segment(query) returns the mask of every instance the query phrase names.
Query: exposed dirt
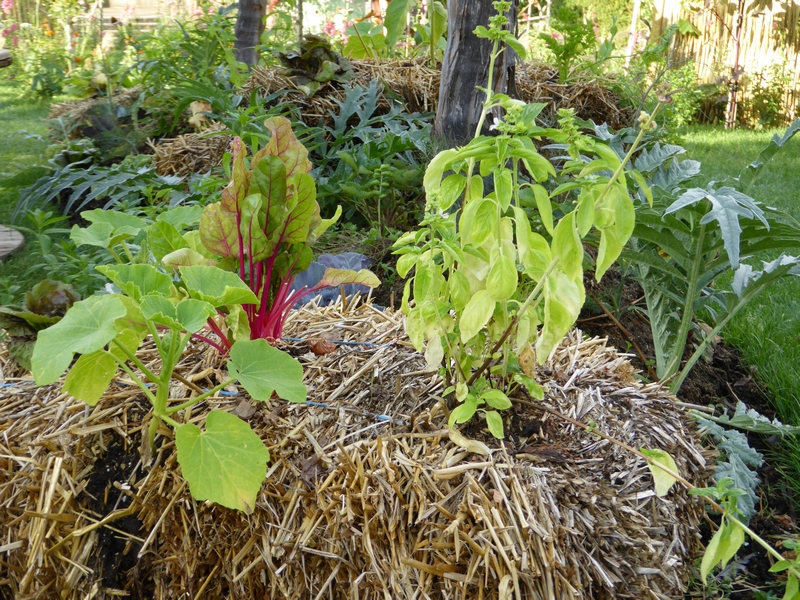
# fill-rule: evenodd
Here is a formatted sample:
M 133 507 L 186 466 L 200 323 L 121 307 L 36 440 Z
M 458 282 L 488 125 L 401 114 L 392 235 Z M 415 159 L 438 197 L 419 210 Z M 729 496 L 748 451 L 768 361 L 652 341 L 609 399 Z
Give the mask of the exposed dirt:
M 608 337 L 610 343 L 622 351 L 632 353 L 631 362 L 647 378 L 655 357 L 652 334 L 644 309 L 644 295 L 640 286 L 631 280 L 622 281 L 619 272 L 610 271 L 600 284 L 586 277 L 587 301 L 577 325 L 589 336 Z M 679 399 L 695 405 L 723 407 L 731 415 L 739 400 L 772 420 L 776 415 L 769 404 L 767 392 L 755 380 L 753 371 L 743 363 L 738 351 L 721 340 L 713 346 L 711 357 L 697 362 L 678 393 Z M 727 597 L 733 600 L 762 600 L 757 593 L 766 591 L 785 579 L 768 572 L 772 562 L 760 546 L 751 542 L 742 549 L 724 572 L 717 577 L 718 589 L 694 590 L 686 598 L 714 598 Z M 761 481 L 759 514 L 752 519 L 750 526 L 759 534 L 779 547 L 781 539 L 796 534 L 795 504 L 783 473 L 768 459 L 758 472 Z M 780 441 L 749 434 L 748 439 L 751 446 L 766 455 L 780 451 Z M 703 533 L 704 543 L 708 541 L 712 532 L 709 526 Z M 611 316 L 599 305 L 604 303 Z

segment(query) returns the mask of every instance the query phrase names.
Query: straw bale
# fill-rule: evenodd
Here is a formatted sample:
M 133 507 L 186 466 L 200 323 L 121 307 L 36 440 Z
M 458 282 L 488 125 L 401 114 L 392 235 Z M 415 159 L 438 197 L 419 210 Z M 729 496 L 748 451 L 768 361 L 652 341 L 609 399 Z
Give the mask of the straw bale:
M 68 126 L 79 123 L 84 121 L 89 113 L 99 104 L 109 102 L 109 98 L 103 95 L 79 100 L 75 100 L 52 104 L 48 117 L 50 119 L 62 118 Z M 110 101 L 112 105 L 119 106 L 130 107 L 138 97 L 141 91 L 139 87 L 132 88 L 119 88 L 113 92 Z M 75 136 L 79 136 L 79 132 L 75 132 Z
M 158 454 L 149 469 L 134 469 L 94 494 L 106 499 L 106 510 L 92 512 L 87 482 L 108 466 L 103 449 L 122 444 L 135 457 L 146 408 L 136 389 L 120 379 L 97 406 L 88 409 L 61 392 L 59 385 L 34 388 L 29 381 L 7 379 L 0 395 L 0 582 L 17 597 L 51 596 L 58 589 L 62 598 L 107 597 L 126 594 L 160 598 L 523 599 L 661 599 L 682 597 L 686 567 L 694 557 L 703 506 L 680 489 L 656 499 L 646 463 L 612 444 L 532 406 L 519 405 L 505 423 L 511 435 L 502 442 L 484 439 L 493 450 L 489 456 L 472 455 L 449 439 L 441 401 L 442 383 L 407 342 L 400 313 L 354 302 L 322 308 L 313 305 L 294 312 L 286 330 L 288 350 L 304 364 L 310 403 L 294 406 L 276 399 L 255 404 L 239 389 L 236 396 L 217 396 L 181 416 L 200 425 L 210 408 L 236 411 L 257 431 L 270 449 L 271 461 L 254 512 L 249 515 L 192 500 L 177 464 L 171 433 L 163 427 Z M 639 384 L 627 359 L 598 339 L 585 340 L 574 330 L 537 373 L 547 392 L 543 406 L 596 426 L 597 430 L 633 446 L 668 450 L 687 479 L 703 484 L 707 455 L 674 399 L 656 386 Z M 171 392 L 179 399 L 224 377 L 221 357 L 204 346 L 191 346 L 177 369 L 184 381 Z M 125 590 L 109 589 L 93 561 L 111 530 L 135 563 Z M 317 356 L 310 347 L 321 338 L 335 343 L 337 351 Z M 142 531 L 128 532 L 119 523 L 136 515 Z M 145 364 L 156 359 L 151 346 L 139 352 Z
M 221 123 L 211 123 L 205 130 L 160 140 L 157 144 L 148 140 L 148 144 L 155 154 L 155 160 L 156 172 L 162 176 L 187 176 L 193 173 L 205 173 L 215 166 L 220 165 L 224 154 L 228 148 L 232 139 L 230 135 L 220 133 L 226 129 Z
M 571 83 L 559 84 L 557 70 L 542 64 L 530 62 L 518 66 L 516 70 L 516 87 L 520 98 L 527 102 L 543 102 L 549 105 L 540 117 L 549 125 L 555 124 L 558 108 L 573 108 L 579 117 L 601 123 L 607 123 L 614 129 L 625 127 L 631 123 L 631 111 L 621 106 L 620 98 L 592 74 L 580 75 Z M 423 59 L 386 61 L 366 59 L 352 61 L 355 76 L 349 85 L 357 84 L 366 88 L 372 79 L 378 79 L 396 96 L 400 98 L 409 112 L 435 112 L 437 108 L 441 71 L 427 68 Z M 341 102 L 345 96 L 344 86 L 335 82 L 326 83 L 310 98 L 296 88 L 290 79 L 283 76 L 281 67 L 256 67 L 241 92 L 247 96 L 256 89 L 261 97 L 285 91 L 276 101 L 288 100 L 297 106 L 306 123 L 331 122 L 331 113 L 338 114 L 337 100 Z M 388 101 L 382 100 L 378 110 L 388 110 Z

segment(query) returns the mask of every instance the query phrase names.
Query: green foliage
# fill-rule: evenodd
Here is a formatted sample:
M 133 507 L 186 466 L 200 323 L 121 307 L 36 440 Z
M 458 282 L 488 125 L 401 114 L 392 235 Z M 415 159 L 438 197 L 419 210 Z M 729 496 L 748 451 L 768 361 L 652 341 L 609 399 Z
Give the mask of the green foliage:
M 740 190 L 748 187 L 763 165 L 800 127 L 795 127 L 783 137 L 777 135 L 764 155 L 764 162 L 754 164 L 739 177 L 727 181 L 731 186 L 686 189 L 683 185 L 698 173 L 699 165 L 693 161 L 678 162 L 677 155 L 684 153 L 681 147 L 655 145 L 651 151 L 644 151 L 633 165 L 647 174 L 654 197 L 653 207 L 640 207 L 630 247 L 622 257 L 632 265 L 637 278 L 644 289 L 655 347 L 657 374 L 661 380 L 671 380 L 670 389 L 676 393 L 688 373 L 717 334 L 747 303 L 782 277 L 800 274 L 800 258 L 782 255 L 756 270 L 744 261 L 771 250 L 787 251 L 800 248 L 800 224 L 778 211 L 760 205 Z M 713 324 L 712 331 L 700 335 L 700 342 L 688 361 L 681 367 L 681 361 L 696 315 Z M 734 272 L 731 290 L 721 290 L 715 287 L 716 278 L 729 271 Z
M 411 225 L 415 203 L 422 195 L 422 177 L 424 170 L 424 161 L 430 149 L 430 127 L 428 115 L 405 113 L 397 103 L 392 102 L 388 112 L 378 111 L 381 93 L 376 81 L 372 81 L 366 91 L 357 85 L 346 91 L 345 99 L 339 103 L 339 112 L 334 117 L 332 126 L 324 126 L 314 140 L 315 146 L 314 155 L 317 163 L 318 199 L 323 214 L 332 214 L 336 205 L 343 204 L 345 219 L 350 222 L 361 217 L 366 224 L 382 229 Z
M 562 83 L 568 80 L 571 72 L 579 59 L 583 58 L 586 53 L 594 49 L 596 39 L 592 22 L 584 22 L 579 14 L 566 8 L 561 8 L 555 16 L 552 26 L 556 33 L 542 33 L 538 36 L 546 45 L 548 49 L 552 52 L 559 75 L 559 79 Z
M 333 81 L 344 84 L 353 78 L 353 71 L 352 64 L 343 57 L 334 52 L 328 40 L 319 36 L 305 35 L 299 51 L 281 52 L 275 52 L 275 56 L 279 59 L 284 68 L 284 75 L 292 81 L 295 87 L 310 97 L 314 95 L 324 84 Z M 397 2 L 398 7 L 403 2 Z
M 39 179 L 31 186 L 22 191 L 13 215 L 13 220 L 35 209 L 41 209 L 57 203 L 66 215 L 77 214 L 89 206 L 100 204 L 103 208 L 137 206 L 147 203 L 148 198 L 152 199 L 157 189 L 159 201 L 171 204 L 181 202 L 201 200 L 201 195 L 195 192 L 186 195 L 184 178 L 159 176 L 153 166 L 136 164 L 140 162 L 151 163 L 152 157 L 143 157 L 143 162 L 134 157 L 111 167 L 90 166 L 81 162 L 68 164 Z
M 290 401 L 303 402 L 307 391 L 302 384 L 302 368 L 294 359 L 261 340 L 232 345 L 228 367 L 231 377 L 214 388 L 178 405 L 169 405 L 169 393 L 172 374 L 193 334 L 199 331 L 223 303 L 255 300 L 241 281 L 228 284 L 232 274 L 215 267 L 203 267 L 202 277 L 192 276 L 192 267 L 178 269 L 182 279 L 176 281 L 150 264 L 128 265 L 122 264 L 101 269 L 123 293 L 95 296 L 74 304 L 59 322 L 40 332 L 32 355 L 32 371 L 38 386 L 55 382 L 72 363 L 74 354 L 80 355 L 67 374 L 63 389 L 78 399 L 94 405 L 102 396 L 120 368 L 139 386 L 153 406 L 147 440 L 153 448 L 159 424 L 164 422 L 174 428 L 178 459 L 191 491 L 198 500 L 210 500 L 230 508 L 252 511 L 270 454 L 247 424 L 231 414 L 213 410 L 207 417 L 205 433 L 192 423 L 178 423 L 173 415 L 206 399 L 238 380 L 253 399 L 267 401 L 274 391 Z M 141 362 L 135 354 L 147 335 L 151 334 L 161 361 L 161 372 L 156 373 Z
M 536 359 L 541 364 L 574 323 L 584 302 L 582 238 L 594 229 L 600 238 L 596 274 L 599 279 L 618 256 L 633 229 L 634 210 L 623 171 L 631 153 L 622 158 L 603 143 L 580 134 L 575 118 L 568 112 L 561 112 L 560 129 L 543 129 L 533 122 L 545 105 L 528 105 L 491 92 L 484 105 L 484 117 L 497 106 L 505 109 L 504 121 L 495 120 L 496 137 L 478 135 L 463 148 L 441 151 L 429 164 L 424 180 L 427 201 L 425 218 L 420 229 L 403 235 L 396 244 L 398 274 L 404 277 L 414 268 L 414 276 L 406 283 L 402 306 L 409 338 L 418 350 L 424 350 L 430 368 L 442 367 L 447 386 L 446 395 L 453 394 L 460 405 L 451 402 L 451 425 L 482 413 L 493 435 L 502 436 L 502 420 L 496 410 L 508 407 L 506 389 L 525 382 L 518 370 L 531 379 Z M 568 153 L 556 187 L 550 194 L 543 184 L 557 175 L 552 163 L 540 154 L 532 139 L 550 138 Z M 495 40 L 490 73 L 501 41 L 507 33 L 503 28 L 508 2 L 494 2 L 498 14 L 489 27 L 476 33 Z M 551 201 L 572 190 L 572 206 L 559 218 Z M 534 232 L 527 209 L 536 215 L 541 226 Z M 637 142 L 652 123 L 647 120 Z M 535 361 L 529 343 L 535 339 Z M 528 392 L 538 396 L 535 385 Z
M 0 326 L 8 336 L 5 343 L 10 357 L 28 371 L 31 367 L 31 358 L 37 333 L 41 330 L 57 322 L 75 302 L 79 301 L 80 297 L 70 285 L 63 282 L 45 279 L 26 292 L 23 305 L 19 306 L 8 304 L 0 306 Z
M 774 64 L 764 70 L 747 74 L 747 89 L 749 93 L 745 96 L 738 117 L 743 124 L 758 128 L 782 126 L 787 122 L 787 117 L 792 107 L 786 106 L 783 100 L 787 89 L 791 88 L 793 80 L 792 75 L 785 62 L 780 64 Z

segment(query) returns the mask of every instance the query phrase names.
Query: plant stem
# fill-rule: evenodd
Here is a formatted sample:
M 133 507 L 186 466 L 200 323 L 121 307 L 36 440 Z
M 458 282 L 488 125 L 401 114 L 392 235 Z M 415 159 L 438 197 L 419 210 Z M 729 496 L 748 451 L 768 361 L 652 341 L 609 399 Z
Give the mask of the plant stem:
M 129 375 L 134 382 L 143 392 L 150 401 L 152 405 L 156 403 L 156 399 L 152 392 L 147 388 L 147 384 L 142 381 L 133 372 L 125 363 L 115 358 L 120 367 Z
M 179 405 L 173 406 L 166 409 L 165 413 L 168 415 L 173 414 L 198 403 L 215 394 L 229 385 L 235 382 L 235 379 L 229 379 L 223 383 L 219 384 L 212 389 Z
M 518 322 L 520 315 L 526 311 L 533 301 L 540 293 L 548 277 L 559 261 L 561 257 L 556 256 L 548 266 L 542 277 L 534 289 L 521 306 L 499 340 L 493 347 L 484 362 L 472 375 L 467 384 L 472 385 L 484 370 L 490 366 L 493 360 L 492 355 L 498 351 Z
M 115 338 L 112 342 L 122 351 L 151 382 L 156 383 L 160 381 L 158 377 L 147 368 L 135 355 L 135 354 L 122 344 Z M 118 361 L 122 367 L 123 363 L 122 361 Z

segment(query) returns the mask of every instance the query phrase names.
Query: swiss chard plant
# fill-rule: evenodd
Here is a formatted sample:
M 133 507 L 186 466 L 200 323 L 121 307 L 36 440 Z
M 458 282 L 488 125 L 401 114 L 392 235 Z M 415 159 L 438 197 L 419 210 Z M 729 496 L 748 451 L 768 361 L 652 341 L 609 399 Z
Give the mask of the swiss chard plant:
M 180 266 L 178 281 L 149 264 L 121 264 L 98 267 L 122 293 L 90 297 L 73 305 L 58 323 L 40 332 L 32 356 L 32 371 L 37 385 L 54 383 L 67 371 L 63 390 L 90 405 L 97 404 L 121 369 L 153 405 L 146 436 L 148 449 L 154 450 L 158 428 L 163 422 L 174 429 L 177 457 L 192 494 L 198 500 L 210 500 L 230 508 L 249 511 L 254 508 L 257 494 L 265 475 L 269 452 L 260 439 L 243 420 L 225 411 L 213 409 L 206 417 L 205 432 L 192 422 L 180 422 L 180 412 L 212 397 L 224 388 L 238 381 L 253 399 L 266 402 L 274 393 L 291 402 L 303 402 L 306 397 L 301 365 L 287 354 L 271 346 L 264 340 L 241 341 L 231 345 L 227 367 L 230 377 L 213 388 L 188 399 L 170 399 L 170 381 L 190 339 L 221 306 L 256 303 L 255 295 L 236 275 L 213 266 Z M 160 370 L 145 364 L 137 355 L 137 350 L 148 335 L 152 336 L 160 361 Z
M 175 249 L 161 259 L 164 266 L 175 269 L 181 266 L 214 264 L 232 271 L 253 291 L 256 301 L 218 308 L 219 314 L 207 322 L 228 349 L 236 339 L 280 339 L 289 311 L 301 298 L 324 288 L 353 283 L 374 287 L 380 283 L 376 276 L 367 270 L 355 271 L 327 269 L 321 281 L 313 287 L 294 290 L 292 286 L 295 276 L 308 267 L 312 259 L 312 245 L 324 231 L 338 219 L 340 209 L 332 219 L 321 219 L 314 180 L 309 173 L 311 166 L 305 147 L 295 137 L 289 121 L 282 117 L 272 117 L 265 122 L 265 128 L 272 133 L 269 142 L 248 160 L 244 144 L 236 137 L 232 143 L 231 181 L 223 191 L 221 201 L 204 206 L 199 225 L 199 233 L 168 237 L 174 241 Z
M 58 322 L 72 305 L 80 299 L 80 295 L 68 284 L 58 281 L 45 279 L 26 292 L 22 306 L 11 304 L 0 306 L 0 326 L 8 337 L 5 343 L 9 356 L 25 369 L 31 370 L 31 357 L 38 332 Z
M 450 426 L 465 422 L 482 413 L 493 436 L 503 437 L 501 410 L 512 406 L 507 393 L 513 385 L 522 385 L 539 398 L 543 392 L 533 378 L 536 363 L 543 363 L 577 318 L 584 301 L 582 240 L 592 229 L 600 236 L 595 275 L 600 279 L 617 258 L 634 228 L 634 209 L 627 176 L 639 179 L 638 173 L 624 170 L 633 149 L 622 160 L 606 145 L 581 134 L 572 113 L 561 113 L 561 129 L 543 129 L 533 122 L 545 105 L 527 104 L 489 92 L 475 138 L 462 148 L 444 150 L 432 160 L 425 174 L 426 216 L 419 231 L 409 232 L 398 240 L 398 273 L 405 277 L 414 268 L 414 276 L 406 283 L 402 306 L 410 340 L 425 356 L 430 368 L 442 368 L 451 398 Z M 524 50 L 505 26 L 510 2 L 494 2 L 498 15 L 492 18 L 490 28 L 479 27 L 475 34 L 494 41 L 490 74 L 501 43 L 507 43 L 524 57 Z M 561 183 L 551 192 L 543 185 L 557 176 L 552 162 L 539 153 L 534 140 L 546 137 L 564 146 L 569 155 L 562 169 Z M 479 136 L 486 114 L 501 108 L 506 112 L 503 120 L 495 120 L 496 136 Z M 559 217 L 553 209 L 552 200 L 570 193 L 574 207 Z M 634 149 L 654 121 L 652 116 L 645 116 Z
M 631 264 L 644 292 L 654 341 L 657 375 L 661 381 L 669 381 L 671 391 L 677 392 L 690 371 L 725 325 L 755 297 L 783 276 L 800 275 L 800 257 L 782 254 L 767 261 L 758 269 L 748 263 L 769 252 L 800 251 L 800 224 L 786 214 L 758 203 L 745 193 L 768 160 L 800 129 L 799 120 L 783 136 L 777 135 L 760 155 L 758 160 L 747 167 L 741 176 L 703 189 L 685 185 L 699 172 L 700 166 L 696 161 L 677 159 L 684 151 L 680 146 L 656 144 L 638 155 L 633 166 L 646 175 L 655 200 L 651 206 L 642 205 L 637 212 L 637 221 L 630 244 L 622 257 Z M 693 332 L 699 341 L 687 360 L 682 361 L 687 342 Z M 733 273 L 730 290 L 719 287 L 718 279 L 726 273 Z M 712 325 L 709 332 L 697 326 L 698 317 Z

